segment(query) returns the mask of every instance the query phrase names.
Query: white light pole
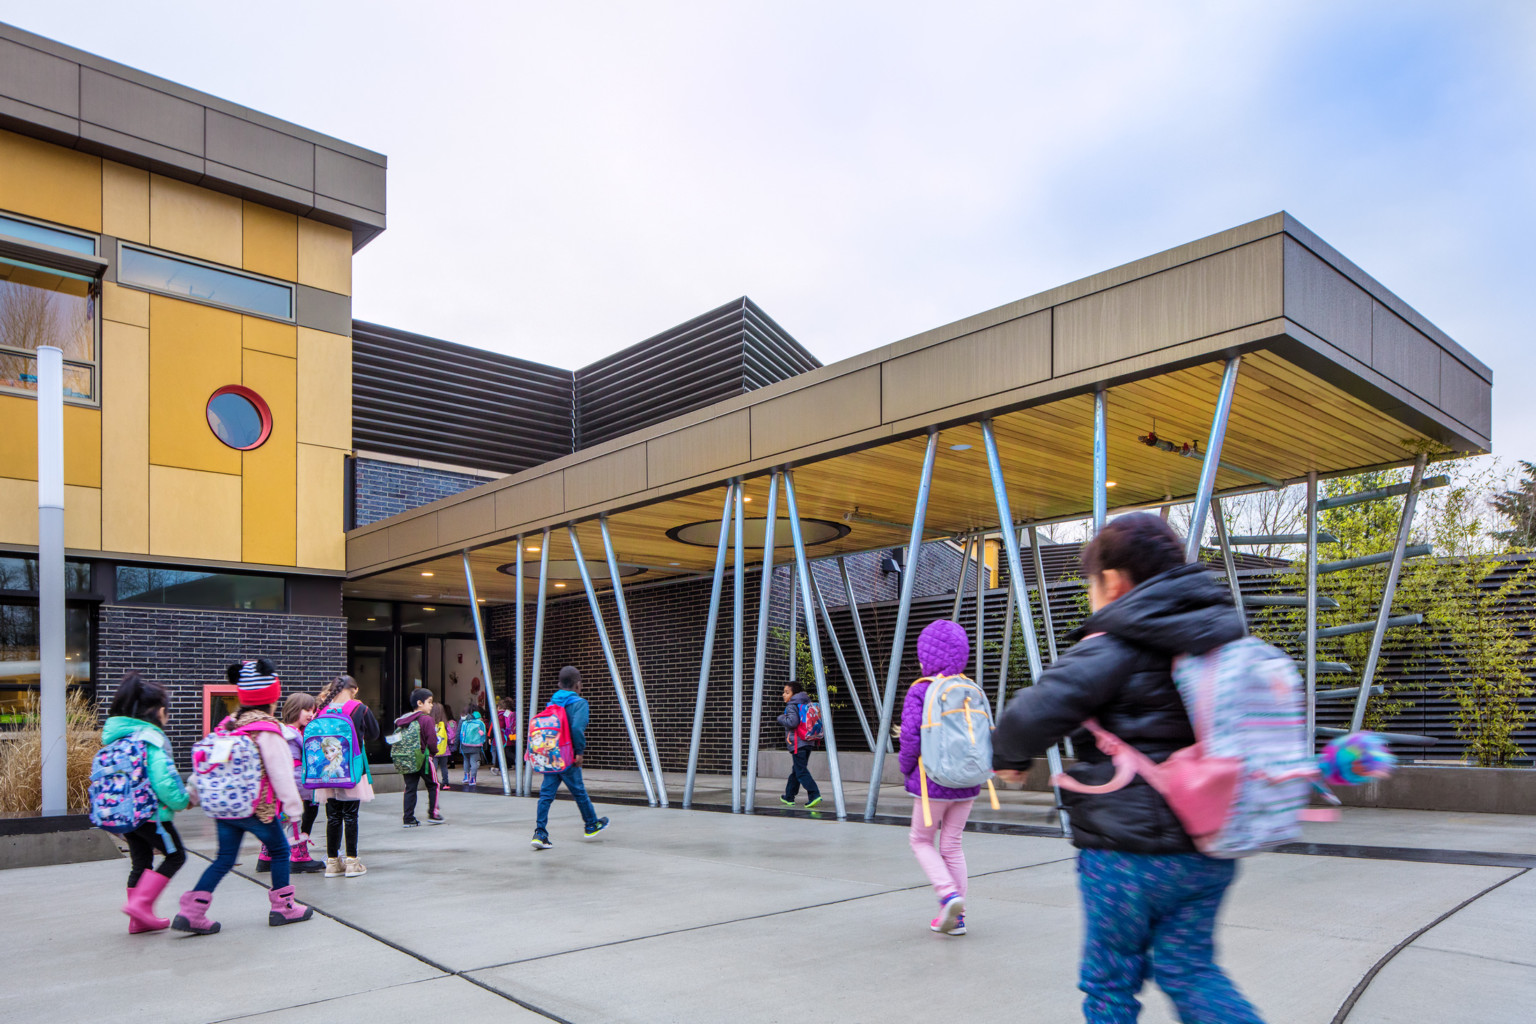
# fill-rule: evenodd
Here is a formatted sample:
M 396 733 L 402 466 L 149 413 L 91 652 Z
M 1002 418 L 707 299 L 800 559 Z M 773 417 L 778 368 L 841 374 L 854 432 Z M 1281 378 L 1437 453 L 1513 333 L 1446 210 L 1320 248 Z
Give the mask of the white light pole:
M 40 700 L 41 724 L 41 814 L 62 815 L 68 811 L 66 721 L 65 635 L 66 598 L 65 581 L 63 413 L 63 352 L 58 346 L 44 345 L 36 349 L 38 376 L 38 531 Z

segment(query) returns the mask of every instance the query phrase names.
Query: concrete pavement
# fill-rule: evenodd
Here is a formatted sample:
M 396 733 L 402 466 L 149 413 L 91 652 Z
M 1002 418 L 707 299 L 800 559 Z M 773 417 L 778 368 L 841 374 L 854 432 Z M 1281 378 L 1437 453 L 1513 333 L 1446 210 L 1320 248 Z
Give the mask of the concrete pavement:
M 533 801 L 452 791 L 443 797 L 449 825 L 401 830 L 398 796 L 384 796 L 363 810 L 361 852 L 370 874 L 355 880 L 297 876 L 298 893 L 326 916 L 276 930 L 265 925 L 266 893 L 254 880 L 233 875 L 217 891 L 212 913 L 224 926 L 215 937 L 128 936 L 120 906 L 126 863 L 108 862 L 0 871 L 10 961 L 0 1020 L 100 1021 L 520 1020 L 615 1021 L 899 1021 L 930 1019 L 1068 1022 L 1080 1019 L 1075 981 L 1080 924 L 1071 849 L 1060 838 L 982 834 L 965 838 L 973 880 L 966 937 L 944 938 L 927 931 L 934 903 L 899 828 L 764 814 L 753 817 L 599 804 L 614 826 L 592 842 L 582 841 L 575 807 L 562 799 L 551 820 L 554 850 L 529 851 Z M 1245 861 L 1218 931 L 1222 961 L 1272 1024 L 1328 1022 L 1353 998 L 1348 1024 L 1526 1024 L 1536 999 L 1536 883 L 1519 854 L 1536 852 L 1536 819 L 1361 810 L 1348 813 L 1358 841 L 1427 836 L 1425 849 L 1503 849 L 1506 863 L 1455 864 L 1325 856 L 1269 855 Z M 180 816 L 190 849 L 212 854 L 212 827 L 196 812 Z M 1162 995 L 1149 987 L 1142 1020 L 1161 1024 L 1174 1020 Z M 194 855 L 167 895 L 191 888 L 206 861 Z M 256 849 L 248 840 L 239 872 L 253 871 Z M 1366 986 L 1361 980 L 1409 938 Z

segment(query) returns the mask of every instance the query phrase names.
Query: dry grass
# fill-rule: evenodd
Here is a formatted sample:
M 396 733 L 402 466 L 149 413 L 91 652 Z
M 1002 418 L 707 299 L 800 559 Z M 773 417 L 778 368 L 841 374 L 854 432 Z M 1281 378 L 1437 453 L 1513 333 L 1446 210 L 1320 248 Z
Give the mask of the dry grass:
M 41 738 L 37 693 L 27 695 L 22 711 L 24 724 L 18 729 L 0 734 L 0 813 L 11 814 L 39 811 L 41 802 L 40 772 Z M 73 810 L 86 808 L 92 760 L 100 745 L 100 729 L 92 699 L 77 691 L 70 691 L 66 705 L 68 757 L 68 807 Z

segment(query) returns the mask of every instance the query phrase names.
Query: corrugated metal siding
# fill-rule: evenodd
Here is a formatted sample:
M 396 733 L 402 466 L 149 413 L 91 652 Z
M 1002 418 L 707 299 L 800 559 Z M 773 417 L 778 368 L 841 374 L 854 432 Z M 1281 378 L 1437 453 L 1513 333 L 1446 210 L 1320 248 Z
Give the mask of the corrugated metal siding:
M 353 444 L 359 449 L 511 473 L 543 463 L 573 452 L 572 412 L 573 376 L 570 371 L 369 323 L 353 321 Z

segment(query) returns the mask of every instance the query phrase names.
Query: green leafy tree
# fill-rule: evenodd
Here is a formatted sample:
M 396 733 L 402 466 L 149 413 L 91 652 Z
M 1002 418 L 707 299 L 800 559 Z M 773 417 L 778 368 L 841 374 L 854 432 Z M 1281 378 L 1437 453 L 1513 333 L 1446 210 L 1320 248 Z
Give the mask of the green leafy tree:
M 1495 494 L 1491 499 L 1492 507 L 1508 521 L 1509 529 L 1495 532 L 1493 536 L 1511 549 L 1528 550 L 1536 547 L 1536 464 L 1523 460 L 1519 463 L 1523 474 L 1514 487 Z

